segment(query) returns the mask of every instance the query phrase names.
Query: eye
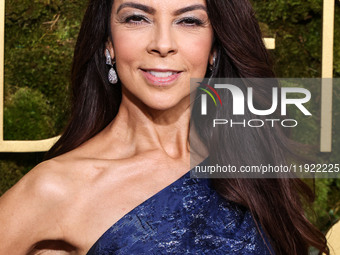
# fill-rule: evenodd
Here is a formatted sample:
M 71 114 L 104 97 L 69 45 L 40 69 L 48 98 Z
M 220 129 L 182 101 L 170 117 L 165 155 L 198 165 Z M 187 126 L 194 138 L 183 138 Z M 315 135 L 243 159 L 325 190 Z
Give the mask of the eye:
M 197 18 L 193 17 L 187 17 L 182 19 L 177 22 L 179 24 L 181 24 L 185 26 L 201 26 L 205 23 L 204 22 Z
M 132 15 L 130 16 L 126 18 L 125 18 L 124 22 L 130 24 L 134 24 L 136 25 L 141 24 L 145 22 L 148 22 L 147 18 L 141 15 Z

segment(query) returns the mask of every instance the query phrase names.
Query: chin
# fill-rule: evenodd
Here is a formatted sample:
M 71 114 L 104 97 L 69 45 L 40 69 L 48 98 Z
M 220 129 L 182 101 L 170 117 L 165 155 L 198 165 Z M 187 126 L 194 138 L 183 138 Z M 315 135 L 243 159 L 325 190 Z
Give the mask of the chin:
M 177 105 L 175 104 L 168 103 L 161 102 L 163 103 L 154 104 L 156 103 L 151 104 L 147 104 L 147 107 L 154 110 L 165 111 L 173 108 Z
M 186 100 L 180 99 L 175 100 L 157 99 L 158 100 L 154 100 L 151 102 L 145 103 L 145 105 L 151 109 L 162 111 L 164 111 L 177 108 L 180 110 L 181 109 L 185 109 L 190 106 L 190 100 Z

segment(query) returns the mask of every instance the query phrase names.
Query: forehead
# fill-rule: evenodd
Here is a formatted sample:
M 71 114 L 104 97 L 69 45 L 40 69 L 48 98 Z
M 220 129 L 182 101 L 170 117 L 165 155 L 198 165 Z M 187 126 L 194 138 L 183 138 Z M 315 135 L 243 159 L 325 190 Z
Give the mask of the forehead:
M 132 4 L 140 4 L 153 8 L 157 12 L 169 12 L 173 11 L 190 6 L 195 5 L 201 5 L 205 7 L 206 7 L 206 1 L 204 0 L 114 0 L 113 6 L 113 10 L 117 11 L 117 10 L 123 6 L 129 6 L 130 2 Z

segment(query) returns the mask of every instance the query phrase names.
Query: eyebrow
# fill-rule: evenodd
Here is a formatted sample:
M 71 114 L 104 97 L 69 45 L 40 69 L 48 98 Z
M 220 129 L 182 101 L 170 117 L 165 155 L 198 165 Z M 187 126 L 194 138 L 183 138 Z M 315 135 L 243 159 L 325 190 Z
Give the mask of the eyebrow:
M 180 9 L 175 11 L 174 14 L 176 16 L 182 14 L 186 12 L 197 10 L 205 10 L 203 11 L 207 12 L 207 8 L 204 5 L 198 4 L 194 5 L 193 5 L 186 7 Z
M 117 10 L 117 14 L 124 8 L 129 7 L 141 10 L 145 12 L 150 14 L 154 14 L 156 11 L 155 9 L 149 6 L 137 3 L 131 2 L 127 2 L 120 5 Z M 186 12 L 197 10 L 203 10 L 206 12 L 207 12 L 207 8 L 205 6 L 200 4 L 195 4 L 197 5 L 193 5 L 182 8 L 177 10 L 173 12 L 173 15 L 176 16 L 180 15 Z
M 117 14 L 124 8 L 129 7 L 141 10 L 145 12 L 151 14 L 153 14 L 157 11 L 153 8 L 142 4 L 131 2 L 128 2 L 121 4 L 117 10 Z

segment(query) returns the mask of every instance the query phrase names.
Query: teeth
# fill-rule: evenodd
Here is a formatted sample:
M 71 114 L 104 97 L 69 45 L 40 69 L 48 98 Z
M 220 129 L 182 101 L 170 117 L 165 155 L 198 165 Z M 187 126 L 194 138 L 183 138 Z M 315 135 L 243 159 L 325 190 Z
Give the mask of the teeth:
M 170 76 L 176 74 L 176 72 L 160 72 L 152 71 L 148 71 L 150 74 L 158 78 L 165 78 Z

